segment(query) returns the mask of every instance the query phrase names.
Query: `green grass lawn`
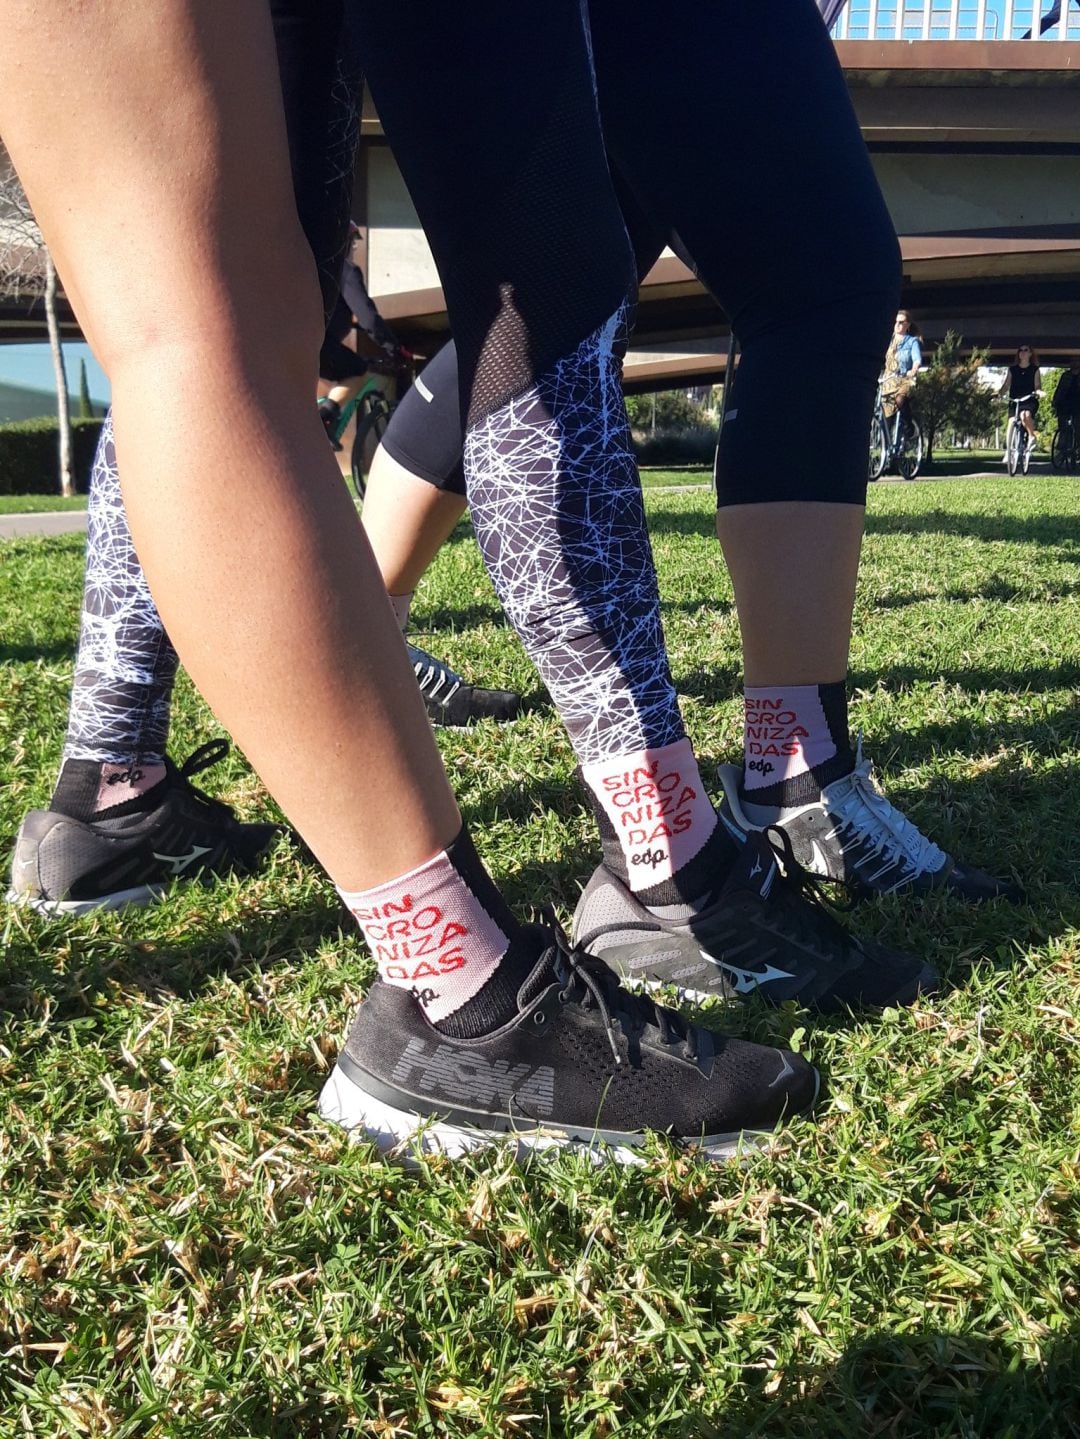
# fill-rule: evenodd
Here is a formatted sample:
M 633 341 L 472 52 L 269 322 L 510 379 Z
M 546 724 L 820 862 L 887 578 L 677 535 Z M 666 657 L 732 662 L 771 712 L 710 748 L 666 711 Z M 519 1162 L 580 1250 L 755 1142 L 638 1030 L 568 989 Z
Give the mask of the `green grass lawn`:
M 712 469 L 689 466 L 673 469 L 651 468 L 642 468 L 641 473 L 643 487 L 647 489 L 664 487 L 712 485 Z
M 58 495 L 0 495 L 0 515 L 73 510 L 86 510 L 88 502 L 88 495 L 78 495 L 71 497 L 62 497 Z
M 1080 1434 L 1080 891 L 1076 836 L 1080 806 L 1080 492 L 1074 480 L 873 487 L 853 653 L 853 717 L 892 797 L 957 854 L 1024 877 L 1030 903 L 971 910 L 948 898 L 862 905 L 853 924 L 918 950 L 942 968 L 948 988 L 910 1011 L 820 1021 L 794 1006 L 776 1015 L 751 1004 L 715 1014 L 725 1027 L 792 1042 L 823 1068 L 829 1089 L 818 1113 L 742 1164 L 714 1168 L 655 1143 L 642 1169 L 595 1169 L 571 1154 L 518 1169 L 500 1157 L 403 1171 L 318 1120 L 315 1097 L 373 967 L 325 879 L 287 850 L 257 879 L 177 892 L 149 911 L 55 923 L 8 911 L 0 962 L 0 1437 L 550 1435 L 1012 1437 Z M 567 915 L 598 851 L 560 724 L 543 709 L 511 727 L 441 733 L 440 743 L 479 847 L 517 907 L 552 896 Z M 26 808 L 46 802 L 59 754 L 79 607 L 81 536 L 0 544 L 0 833 L 10 838 Z M 737 619 L 715 542 L 708 491 L 649 498 L 673 668 L 705 774 L 739 750 Z M 537 691 L 536 677 L 502 618 L 465 526 L 443 554 L 416 607 L 417 639 L 483 681 Z M 274 809 L 235 753 L 209 785 L 252 816 Z M 173 729 L 178 758 L 217 732 L 208 712 L 184 682 Z

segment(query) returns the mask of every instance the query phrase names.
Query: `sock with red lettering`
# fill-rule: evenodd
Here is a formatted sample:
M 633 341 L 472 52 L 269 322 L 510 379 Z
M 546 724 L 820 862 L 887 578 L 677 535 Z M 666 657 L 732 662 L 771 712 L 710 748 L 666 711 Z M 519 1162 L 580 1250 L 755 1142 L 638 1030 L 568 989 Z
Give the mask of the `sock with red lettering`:
M 447 848 L 414 870 L 368 891 L 338 893 L 357 919 L 376 961 L 382 982 L 410 990 L 434 1027 L 455 1038 L 473 1038 L 498 1028 L 518 1013 L 517 994 L 538 960 L 537 941 L 514 918 L 480 860 L 465 828 Z
M 759 824 L 777 818 L 782 811 L 816 801 L 824 787 L 851 772 L 855 762 L 849 739 L 846 686 L 845 681 L 815 685 L 745 687 L 744 766 L 739 797 L 751 820 Z
M 735 843 L 727 836 L 706 793 L 688 738 L 668 745 L 582 766 L 582 773 L 599 824 L 606 867 L 626 883 L 645 906 L 660 913 L 671 906 L 683 908 L 708 899 L 717 890 L 736 855 Z

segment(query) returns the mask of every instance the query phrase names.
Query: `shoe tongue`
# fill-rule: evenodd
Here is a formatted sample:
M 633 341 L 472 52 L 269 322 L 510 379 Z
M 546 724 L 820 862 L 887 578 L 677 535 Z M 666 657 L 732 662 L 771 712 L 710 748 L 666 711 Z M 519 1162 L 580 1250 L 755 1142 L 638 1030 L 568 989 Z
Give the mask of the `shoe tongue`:
M 763 899 L 767 897 L 780 873 L 771 845 L 755 832 L 750 831 L 721 892 L 722 896 L 729 896 L 737 892 L 751 892 Z

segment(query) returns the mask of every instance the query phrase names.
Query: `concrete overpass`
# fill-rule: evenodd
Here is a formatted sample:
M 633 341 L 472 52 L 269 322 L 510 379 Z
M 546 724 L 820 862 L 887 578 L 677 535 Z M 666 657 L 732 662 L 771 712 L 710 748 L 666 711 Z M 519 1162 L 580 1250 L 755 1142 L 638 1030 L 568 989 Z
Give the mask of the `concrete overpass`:
M 1050 4 L 1019 0 L 852 0 L 835 29 L 837 48 L 872 159 L 902 241 L 905 300 L 931 343 L 950 327 L 1004 359 L 1024 340 L 1035 344 L 1044 363 L 1062 362 L 1080 350 L 1080 4 L 1066 0 L 1066 18 L 1037 40 L 1020 39 Z M 411 348 L 428 353 L 446 338 L 446 312 L 438 277 L 416 215 L 374 112 L 365 112 L 354 208 L 362 232 L 369 286 L 385 316 Z M 626 378 L 632 389 L 711 380 L 722 376 L 728 331 L 722 313 L 680 261 L 668 252 L 646 279 Z M 42 337 L 41 313 L 0 299 L 0 340 Z M 69 315 L 66 332 L 77 333 Z
M 904 260 L 904 297 L 931 343 L 951 327 L 1003 360 L 1025 341 L 1035 344 L 1044 363 L 1061 363 L 1080 350 L 1080 9 L 1076 41 L 837 39 L 837 48 L 872 159 L 898 231 Z M 437 274 L 405 187 L 373 113 L 365 117 L 357 211 L 366 231 L 369 284 L 384 314 L 418 350 L 439 343 L 447 323 Z M 669 252 L 655 266 L 642 288 L 638 327 L 626 371 L 630 388 L 715 380 L 723 374 L 728 332 L 723 314 L 682 263 Z

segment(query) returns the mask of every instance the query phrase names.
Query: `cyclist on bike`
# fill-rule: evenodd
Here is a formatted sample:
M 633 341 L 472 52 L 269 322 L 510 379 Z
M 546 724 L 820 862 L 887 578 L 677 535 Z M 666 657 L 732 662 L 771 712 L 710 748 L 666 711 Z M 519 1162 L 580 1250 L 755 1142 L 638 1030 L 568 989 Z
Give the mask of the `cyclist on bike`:
M 374 360 L 382 367 L 388 365 L 397 370 L 401 365 L 401 347 L 368 294 L 363 273 L 352 257 L 352 247 L 359 232 L 356 224 L 350 224 L 350 249 L 342 267 L 339 295 L 327 325 L 319 361 L 320 380 L 330 386 L 319 402 L 320 415 L 335 450 L 342 448 L 334 435 L 343 409 L 358 391 Z
M 893 335 L 885 357 L 884 375 L 881 386 L 882 404 L 886 418 L 891 419 L 899 409 L 903 422 L 917 375 L 923 364 L 922 352 L 917 330 L 908 311 L 902 309 L 897 312 Z
M 1030 344 L 1018 347 L 1014 363 L 1009 366 L 1007 374 L 998 391 L 999 396 L 1008 391 L 1010 410 L 1015 402 L 1017 415 L 1010 414 L 1008 433 L 1010 433 L 1017 417 L 1023 423 L 1033 450 L 1038 444 L 1038 435 L 1034 426 L 1038 415 L 1038 395 L 1041 379 L 1037 358 Z
M 1074 355 L 1069 364 L 1069 369 L 1062 371 L 1051 403 L 1060 426 L 1070 419 L 1074 427 L 1080 419 L 1080 356 Z

